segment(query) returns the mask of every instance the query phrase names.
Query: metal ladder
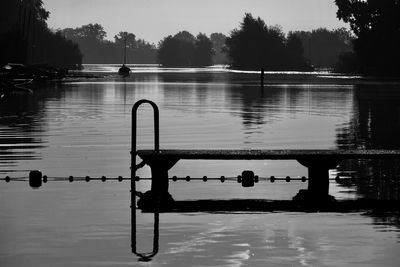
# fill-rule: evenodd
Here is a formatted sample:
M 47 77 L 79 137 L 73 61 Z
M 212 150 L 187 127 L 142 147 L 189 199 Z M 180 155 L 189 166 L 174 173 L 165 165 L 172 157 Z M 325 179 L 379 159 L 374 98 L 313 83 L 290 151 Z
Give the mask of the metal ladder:
M 143 99 L 138 101 L 133 105 L 132 110 L 132 122 L 131 145 L 131 243 L 132 253 L 138 256 L 140 261 L 149 261 L 158 253 L 159 247 L 159 213 L 154 211 L 154 223 L 153 246 L 153 251 L 149 252 L 138 252 L 136 246 L 136 235 L 137 231 L 136 216 L 136 183 L 135 179 L 136 175 L 136 170 L 144 165 L 140 164 L 136 166 L 137 145 L 137 111 L 140 106 L 145 103 L 150 104 L 153 109 L 154 117 L 154 151 L 159 153 L 159 110 L 156 104 L 148 99 Z

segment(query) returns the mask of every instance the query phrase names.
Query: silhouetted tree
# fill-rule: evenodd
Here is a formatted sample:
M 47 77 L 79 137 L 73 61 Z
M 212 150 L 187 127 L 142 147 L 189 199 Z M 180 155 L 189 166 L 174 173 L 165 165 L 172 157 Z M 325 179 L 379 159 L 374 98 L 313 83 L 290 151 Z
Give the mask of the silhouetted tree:
M 310 63 L 314 66 L 318 68 L 333 68 L 337 64 L 339 57 L 340 53 L 347 53 L 352 51 L 352 37 L 349 31 L 344 28 L 333 30 L 329 30 L 324 28 L 320 28 L 315 30 L 309 31 L 296 31 L 292 33 L 296 34 L 301 40 L 304 48 L 303 56 L 308 59 Z
M 100 55 L 105 55 L 104 46 L 108 41 L 105 41 L 106 33 L 101 25 L 96 23 L 97 24 L 89 24 L 73 29 L 69 28 L 62 30 L 62 32 L 66 38 L 67 38 L 78 44 L 84 56 L 84 62 L 89 62 L 94 61 L 94 59 Z M 100 63 L 99 61 L 94 63 Z
M 166 37 L 159 43 L 158 54 L 158 60 L 161 65 L 168 67 L 177 67 L 200 66 L 206 66 L 212 64 L 212 57 L 213 53 L 212 44 L 210 40 L 207 36 L 203 34 L 199 34 L 196 38 L 193 35 L 186 31 L 181 31 L 175 35 Z
M 171 66 L 176 66 L 176 57 L 179 53 L 179 44 L 178 46 L 179 41 L 174 38 L 172 38 L 174 37 L 170 35 L 166 37 L 161 41 L 160 42 L 158 48 L 158 55 L 157 53 L 158 62 L 164 66 L 168 67 Z
M 96 23 L 94 24 L 83 25 L 82 27 L 78 28 L 77 34 L 82 38 L 95 42 L 95 41 L 100 42 L 104 41 L 104 39 L 106 36 L 107 35 L 103 27 L 99 24 Z
M 359 65 L 359 70 L 364 73 L 370 74 L 391 75 L 400 76 L 400 69 L 398 66 L 400 58 L 400 0 L 363 0 L 336 0 L 335 2 L 338 7 L 337 17 L 345 22 L 350 24 L 351 29 L 357 37 L 353 42 L 355 54 Z
M 294 49 L 295 36 L 291 39 L 287 48 L 287 41 L 284 34 L 279 26 L 268 27 L 262 19 L 258 17 L 257 19 L 253 18 L 251 14 L 246 13 L 241 24 L 239 29 L 234 29 L 226 40 L 226 50 L 231 62 L 232 68 L 247 69 L 259 69 L 263 68 L 267 70 L 304 70 L 309 69 L 304 59 L 297 56 L 293 59 L 292 55 L 297 55 L 295 51 L 288 52 L 288 48 Z M 296 43 L 301 46 L 298 42 Z
M 0 57 L 0 63 L 15 62 L 29 64 L 44 63 L 59 67 L 64 67 L 73 68 L 79 66 L 82 60 L 82 56 L 77 46 L 60 35 L 49 30 L 46 23 L 50 13 L 44 8 L 42 0 L 2 0 L 0 3 L 1 16 L 0 40 L 1 38 L 0 47 L 1 52 Z
M 114 36 L 114 42 L 105 39 L 106 33 L 100 24 L 88 24 L 74 29 L 70 28 L 63 29 L 62 32 L 65 37 L 77 43 L 82 51 L 84 58 L 84 63 L 121 63 L 123 60 L 123 52 L 124 40 L 126 37 L 127 53 L 128 63 L 156 63 L 156 55 L 157 51 L 155 46 L 141 39 L 137 39 L 135 34 L 127 32 L 120 32 Z
M 286 60 L 288 64 L 289 69 L 305 69 L 308 67 L 305 59 L 303 55 L 304 53 L 303 45 L 301 39 L 295 34 L 291 32 L 288 35 L 286 45 L 286 52 L 287 58 Z
M 196 38 L 195 44 L 194 63 L 195 66 L 208 66 L 212 65 L 212 57 L 214 53 L 213 49 L 213 45 L 211 41 L 205 34 L 199 33 Z
M 213 58 L 213 64 L 227 64 L 228 60 L 225 51 L 224 53 L 224 49 L 226 37 L 224 34 L 220 33 L 213 33 L 210 35 L 210 39 L 213 45 L 214 54 L 212 60 Z
M 178 33 L 174 36 L 169 36 L 165 38 L 160 42 L 158 50 L 158 60 L 161 65 L 168 67 L 184 67 L 193 65 L 193 61 L 195 49 L 195 38 L 189 32 L 184 31 Z
M 119 32 L 118 34 L 114 36 L 115 44 L 120 46 L 123 47 L 126 42 L 127 49 L 128 48 L 136 48 L 137 45 L 136 38 L 135 34 L 126 32 Z
M 195 42 L 195 38 L 190 32 L 186 31 L 181 31 L 174 35 L 174 38 L 178 39 L 177 40 L 185 41 L 190 43 L 194 43 Z

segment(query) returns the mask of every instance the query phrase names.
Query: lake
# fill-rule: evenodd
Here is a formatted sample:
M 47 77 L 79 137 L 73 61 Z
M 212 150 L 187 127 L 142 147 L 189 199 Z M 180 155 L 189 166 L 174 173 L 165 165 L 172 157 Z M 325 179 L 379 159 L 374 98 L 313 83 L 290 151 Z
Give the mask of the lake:
M 61 82 L 46 82 L 30 85 L 34 92 L 32 96 L 15 98 L 0 102 L 0 177 L 27 177 L 29 170 L 39 170 L 50 177 L 87 176 L 130 177 L 131 107 L 137 100 L 146 99 L 154 101 L 160 109 L 160 147 L 166 149 L 340 149 L 353 148 L 400 149 L 400 83 L 395 81 L 343 76 L 324 72 L 303 73 L 291 72 L 266 72 L 265 85 L 261 90 L 259 72 L 232 71 L 219 67 L 200 69 L 164 69 L 154 66 L 134 66 L 133 73 L 125 79 L 115 74 L 118 65 L 86 65 L 84 72 L 96 73 L 100 78 L 72 79 Z M 159 253 L 149 262 L 142 262 L 130 252 L 130 185 L 128 181 L 86 182 L 49 181 L 39 189 L 31 189 L 27 182 L 1 180 L 0 188 L 0 266 L 260 266 L 397 266 L 400 249 L 400 218 L 398 213 L 377 214 L 364 212 L 346 213 L 182 213 L 160 214 Z M 338 199 L 372 198 L 377 199 L 400 199 L 398 161 L 344 161 L 336 170 L 329 171 L 332 179 L 339 173 L 357 178 L 344 183 L 330 182 L 330 193 Z M 299 181 L 271 183 L 263 180 L 252 188 L 244 188 L 234 181 L 224 182 L 178 181 L 170 183 L 170 192 L 176 200 L 203 199 L 290 199 L 308 184 Z M 200 177 L 238 176 L 244 170 L 252 170 L 261 177 L 296 177 L 307 176 L 307 169 L 294 161 L 181 161 L 170 171 L 170 175 Z M 153 114 L 149 106 L 144 105 L 138 113 L 138 149 L 153 148 Z M 138 213 L 138 250 L 152 251 L 154 215 Z M 149 181 L 139 181 L 136 186 L 143 192 L 149 189 Z M 150 177 L 150 169 L 146 166 L 137 173 L 142 177 Z

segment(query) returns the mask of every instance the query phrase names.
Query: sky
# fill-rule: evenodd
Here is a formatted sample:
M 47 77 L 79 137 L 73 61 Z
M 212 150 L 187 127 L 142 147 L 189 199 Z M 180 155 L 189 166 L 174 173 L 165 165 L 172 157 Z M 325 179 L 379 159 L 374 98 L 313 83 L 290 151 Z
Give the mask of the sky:
M 114 35 L 121 31 L 133 32 L 137 37 L 156 44 L 166 36 L 173 35 L 182 30 L 186 30 L 196 35 L 200 32 L 208 34 L 215 32 L 220 32 L 227 35 L 234 29 L 239 27 L 245 13 L 250 13 L 255 17 L 260 17 L 269 25 L 280 25 L 284 32 L 295 30 L 310 30 L 322 27 L 332 29 L 349 26 L 336 18 L 337 8 L 333 0 L 43 0 L 44 6 L 51 13 L 48 22 L 49 27 L 54 29 L 70 27 L 74 28 L 91 23 L 98 23 L 102 25 L 107 33 L 107 39 L 112 40 Z

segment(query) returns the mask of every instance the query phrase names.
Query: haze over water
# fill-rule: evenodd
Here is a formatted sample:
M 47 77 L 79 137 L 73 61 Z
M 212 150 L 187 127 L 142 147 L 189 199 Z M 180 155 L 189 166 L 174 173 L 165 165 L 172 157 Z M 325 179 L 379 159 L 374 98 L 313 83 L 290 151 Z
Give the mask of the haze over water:
M 160 108 L 160 148 L 183 149 L 280 149 L 285 148 L 302 149 L 373 148 L 399 149 L 400 115 L 400 84 L 393 82 L 373 82 L 363 79 L 350 79 L 325 73 L 267 73 L 264 91 L 259 88 L 259 74 L 255 72 L 234 72 L 221 69 L 160 69 L 153 67 L 136 67 L 130 77 L 123 79 L 112 73 L 113 66 L 87 66 L 87 71 L 103 72 L 106 78 L 40 84 L 31 98 L 18 98 L 0 105 L 0 176 L 26 177 L 29 170 L 39 169 L 51 177 L 86 176 L 128 177 L 130 160 L 131 107 L 137 100 L 145 98 L 154 101 Z M 150 264 L 154 266 L 242 266 L 357 266 L 397 266 L 397 256 L 400 252 L 398 214 L 371 215 L 360 213 L 343 214 L 335 213 L 285 213 L 219 214 L 160 214 L 160 252 Z M 26 182 L 0 183 L 0 266 L 110 266 L 143 265 L 130 253 L 129 182 L 55 182 L 51 181 L 38 190 L 31 190 Z M 171 183 L 171 192 L 175 199 L 221 199 L 246 198 L 289 199 L 307 185 L 300 182 L 261 182 L 253 188 L 243 188 L 235 182 L 180 182 Z M 295 161 L 181 161 L 171 170 L 170 175 L 202 177 L 236 176 L 244 170 L 252 170 L 260 176 L 299 177 L 307 174 L 307 170 Z M 342 186 L 331 180 L 330 193 L 339 199 L 371 197 L 385 199 L 399 199 L 398 180 L 383 181 L 375 174 L 375 180 Z M 146 105 L 139 113 L 139 148 L 152 148 L 152 112 Z M 138 214 L 140 235 L 138 243 L 141 250 L 150 250 L 152 239 L 152 214 Z M 344 162 L 338 169 L 368 176 L 392 164 L 383 162 L 367 164 L 368 168 L 361 162 Z M 141 181 L 137 184 L 142 192 L 149 188 L 149 183 Z M 138 174 L 142 177 L 150 177 L 149 168 L 144 168 Z

